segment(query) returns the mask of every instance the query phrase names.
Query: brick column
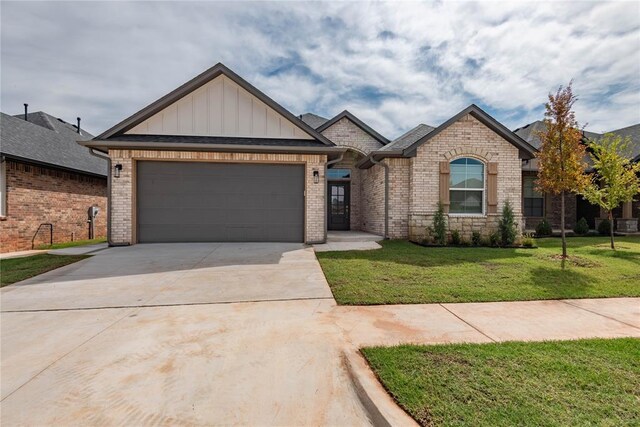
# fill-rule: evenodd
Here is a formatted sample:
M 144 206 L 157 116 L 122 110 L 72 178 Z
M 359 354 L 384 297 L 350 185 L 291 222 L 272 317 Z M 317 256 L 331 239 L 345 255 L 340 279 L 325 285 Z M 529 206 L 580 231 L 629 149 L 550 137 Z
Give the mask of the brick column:
M 617 231 L 629 233 L 633 233 L 638 231 L 638 218 L 633 218 L 632 206 L 632 202 L 624 202 L 622 210 L 622 218 L 617 219 Z

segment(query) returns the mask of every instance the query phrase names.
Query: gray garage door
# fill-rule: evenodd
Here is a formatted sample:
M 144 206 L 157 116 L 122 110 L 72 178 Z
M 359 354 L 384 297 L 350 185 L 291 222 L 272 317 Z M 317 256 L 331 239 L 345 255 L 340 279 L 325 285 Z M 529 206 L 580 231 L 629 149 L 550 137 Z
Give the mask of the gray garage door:
M 238 242 L 247 241 L 302 242 L 304 226 L 304 165 L 244 164 L 199 163 L 189 162 L 138 162 L 137 179 L 137 230 L 139 242 L 188 242 L 205 241 Z

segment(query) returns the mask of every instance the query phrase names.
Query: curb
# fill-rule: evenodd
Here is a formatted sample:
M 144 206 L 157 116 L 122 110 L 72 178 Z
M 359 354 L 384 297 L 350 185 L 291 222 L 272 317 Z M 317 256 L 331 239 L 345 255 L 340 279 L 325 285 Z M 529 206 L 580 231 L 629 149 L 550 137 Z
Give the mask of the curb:
M 363 357 L 357 351 L 347 350 L 343 352 L 343 361 L 356 392 L 358 398 L 365 409 L 374 426 L 379 427 L 408 426 L 418 426 L 415 420 L 402 410 L 389 395 L 379 382 L 371 370 Z

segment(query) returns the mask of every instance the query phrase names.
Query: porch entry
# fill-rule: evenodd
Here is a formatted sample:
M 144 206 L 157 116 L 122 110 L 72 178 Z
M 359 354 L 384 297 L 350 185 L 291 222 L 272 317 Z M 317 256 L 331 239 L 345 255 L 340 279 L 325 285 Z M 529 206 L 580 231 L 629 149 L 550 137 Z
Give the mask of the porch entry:
M 350 230 L 350 182 L 328 182 L 328 198 L 328 230 Z

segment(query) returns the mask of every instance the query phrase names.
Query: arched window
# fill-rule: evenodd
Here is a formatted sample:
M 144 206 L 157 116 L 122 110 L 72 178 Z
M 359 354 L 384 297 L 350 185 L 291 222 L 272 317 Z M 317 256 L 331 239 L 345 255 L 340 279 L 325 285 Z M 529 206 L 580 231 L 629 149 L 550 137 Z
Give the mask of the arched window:
M 485 166 L 481 161 L 471 158 L 460 158 L 450 162 L 450 207 L 449 212 L 455 214 L 484 214 L 484 209 L 485 177 L 484 172 Z

